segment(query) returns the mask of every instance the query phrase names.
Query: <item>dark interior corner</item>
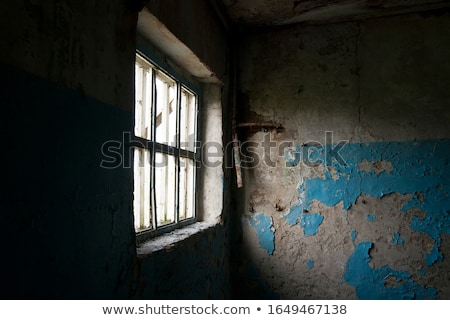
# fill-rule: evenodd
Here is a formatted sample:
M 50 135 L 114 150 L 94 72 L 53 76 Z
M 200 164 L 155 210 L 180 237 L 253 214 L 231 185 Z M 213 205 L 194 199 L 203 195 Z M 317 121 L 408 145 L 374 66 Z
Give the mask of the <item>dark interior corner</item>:
M 3 261 L 0 289 L 2 299 L 450 299 L 450 2 L 435 0 L 356 1 L 143 0 L 57 0 L 51 1 L 19 0 L 2 4 L 0 24 L 2 36 L 0 101 L 4 150 L 1 249 Z M 198 155 L 184 150 L 166 151 L 180 161 L 183 152 L 200 163 L 193 185 L 198 221 L 188 226 L 189 236 L 175 230 L 163 241 L 137 246 L 134 193 L 133 149 L 123 134 L 135 132 L 135 62 L 137 50 L 161 64 L 152 71 L 156 75 L 162 65 L 198 91 L 198 137 L 202 144 Z M 175 123 L 181 129 L 181 110 Z M 180 186 L 180 168 L 174 181 Z M 116 149 L 104 147 L 115 141 Z M 203 147 L 214 141 L 214 149 Z M 179 208 L 181 195 L 174 202 Z

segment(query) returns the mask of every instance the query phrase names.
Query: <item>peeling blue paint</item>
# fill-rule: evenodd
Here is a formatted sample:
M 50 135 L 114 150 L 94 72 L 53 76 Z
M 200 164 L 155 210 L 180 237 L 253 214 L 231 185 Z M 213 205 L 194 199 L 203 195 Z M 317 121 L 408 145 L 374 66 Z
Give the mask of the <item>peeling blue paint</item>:
M 288 214 L 283 216 L 289 224 L 292 225 L 299 223 L 304 230 L 304 236 L 312 236 L 318 233 L 318 228 L 323 221 L 324 217 L 317 213 L 303 213 L 302 205 L 295 205 L 291 207 L 291 208 Z
M 393 235 L 392 244 L 397 245 L 403 245 L 405 243 L 405 239 L 401 237 L 400 236 L 399 232 L 394 232 Z
M 412 280 L 411 276 L 408 272 L 395 270 L 386 265 L 380 267 L 376 269 L 371 268 L 368 263 L 372 260 L 368 252 L 372 246 L 372 242 L 362 242 L 357 245 L 354 251 L 348 260 L 345 271 L 344 276 L 345 281 L 356 289 L 356 294 L 359 299 L 438 299 L 437 289 L 433 287 L 426 288 L 421 286 Z M 387 287 L 385 281 L 391 277 L 395 278 L 397 286 L 391 287 Z
M 303 207 L 300 205 L 295 205 L 291 207 L 289 213 L 283 216 L 287 223 L 291 225 L 295 225 L 296 224 L 300 221 L 303 214 L 302 209 L 303 211 Z
M 433 266 L 435 262 L 439 262 L 443 261 L 443 256 L 441 252 L 439 252 L 439 246 L 441 241 L 439 237 L 439 241 L 436 241 L 430 253 L 426 254 L 425 258 L 425 262 L 427 266 Z
M 309 209 L 310 203 L 314 200 L 319 200 L 327 206 L 333 206 L 342 201 L 346 210 L 350 207 L 362 193 L 378 198 L 390 193 L 397 192 L 404 194 L 425 191 L 431 186 L 441 185 L 445 173 L 450 173 L 450 167 L 447 160 L 450 156 L 450 140 L 440 140 L 438 141 L 406 142 L 379 142 L 363 144 L 348 144 L 339 152 L 347 164 L 333 163 L 338 179 L 322 178 L 307 179 L 302 187 L 305 191 L 305 208 Z M 393 170 L 389 172 L 384 171 L 377 174 L 373 171 L 367 172 L 359 169 L 357 165 L 364 160 L 371 162 L 385 160 L 392 163 Z M 322 149 L 317 149 L 317 153 L 323 153 Z M 447 180 L 446 187 L 450 184 Z
M 310 259 L 310 260 L 307 261 L 306 264 L 309 269 L 312 269 L 314 266 L 314 261 Z
M 324 217 L 317 213 L 314 213 L 310 214 L 304 214 L 301 219 L 300 226 L 304 228 L 304 232 L 305 236 L 311 236 L 315 235 L 318 231 L 318 228 L 323 221 Z
M 352 230 L 350 234 L 351 236 L 351 238 L 353 242 L 355 241 L 357 236 L 357 232 L 356 230 Z
M 286 150 L 284 153 L 286 164 L 287 167 L 293 167 L 298 165 L 301 159 L 301 153 L 302 149 L 300 146 L 296 146 L 295 149 L 296 150 Z
M 425 260 L 427 266 L 431 266 L 436 262 L 443 260 L 443 256 L 439 249 L 441 242 L 441 234 L 450 234 L 450 199 L 448 194 L 449 188 L 447 184 L 445 186 L 439 185 L 424 192 L 423 197 L 423 202 L 417 201 L 414 198 L 404 206 L 416 207 L 426 212 L 426 216 L 422 219 L 416 216 L 412 218 L 411 229 L 428 234 L 435 242 L 432 251 L 426 255 Z M 447 176 L 445 182 L 448 182 L 449 176 Z
M 414 194 L 413 198 L 402 207 L 401 212 L 405 213 L 409 210 L 415 207 L 419 207 L 421 204 L 420 200 L 418 199 L 417 194 Z
M 266 216 L 262 213 L 258 213 L 251 219 L 250 224 L 255 230 L 257 234 L 258 239 L 260 246 L 266 250 L 271 256 L 275 248 L 274 245 L 274 233 L 275 231 L 273 227 L 272 216 Z
M 448 163 L 443 175 L 443 179 L 444 185 L 439 184 L 430 186 L 424 190 L 423 197 L 423 201 L 419 201 L 416 195 L 402 208 L 406 211 L 410 208 L 416 207 L 426 212 L 426 216 L 423 219 L 416 216 L 413 217 L 411 225 L 411 229 L 428 234 L 435 242 L 432 251 L 425 256 L 425 262 L 427 266 L 432 266 L 435 262 L 442 261 L 443 257 L 441 252 L 439 252 L 439 247 L 441 243 L 441 234 L 450 234 L 450 200 L 448 196 L 448 193 L 450 185 L 449 180 Z M 433 171 L 439 168 L 431 168 Z
M 441 234 L 450 234 L 450 140 L 442 140 L 428 140 L 416 142 L 383 142 L 347 144 L 339 152 L 340 156 L 345 160 L 345 164 L 334 161 L 329 163 L 334 170 L 334 175 L 326 174 L 322 177 L 310 178 L 305 180 L 298 188 L 300 203 L 297 207 L 293 207 L 285 217 L 288 223 L 295 224 L 302 215 L 303 210 L 310 210 L 310 204 L 316 200 L 327 206 L 334 206 L 341 202 L 344 209 L 350 208 L 362 194 L 377 198 L 396 192 L 403 194 L 413 194 L 412 200 L 403 206 L 402 213 L 416 207 L 426 212 L 425 218 L 413 217 L 411 225 L 411 229 L 428 234 L 434 241 L 433 249 L 425 255 L 425 265 L 432 266 L 435 262 L 444 260 L 442 254 L 439 250 L 441 242 Z M 391 163 L 393 170 L 376 173 L 374 170 L 365 171 L 359 169 L 358 165 L 363 161 L 371 163 L 384 160 Z M 310 158 L 322 163 L 325 161 L 327 148 L 318 146 L 311 151 Z M 301 147 L 296 146 L 295 155 L 290 158 L 290 164 L 295 165 L 299 164 Z M 419 193 L 423 194 L 421 199 L 417 198 Z
M 420 275 L 423 276 L 427 273 L 426 272 L 424 269 L 420 269 L 419 272 Z
M 367 220 L 369 220 L 371 222 L 375 222 L 376 220 L 376 216 L 373 214 L 367 214 Z

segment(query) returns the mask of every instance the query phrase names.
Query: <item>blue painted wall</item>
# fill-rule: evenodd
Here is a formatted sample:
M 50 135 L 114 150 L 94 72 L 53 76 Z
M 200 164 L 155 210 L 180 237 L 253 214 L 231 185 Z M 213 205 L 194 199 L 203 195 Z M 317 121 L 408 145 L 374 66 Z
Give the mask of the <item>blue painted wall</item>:
M 450 235 L 450 139 L 409 142 L 393 142 L 354 144 L 348 144 L 339 152 L 345 164 L 335 162 L 325 170 L 334 170 L 336 175 L 306 179 L 299 187 L 299 195 L 302 205 L 295 205 L 286 217 L 287 221 L 291 221 L 292 212 L 303 211 L 299 207 L 309 209 L 312 202 L 317 201 L 327 206 L 333 207 L 342 202 L 344 209 L 349 209 L 362 194 L 380 199 L 384 196 L 394 193 L 413 195 L 412 200 L 406 203 L 402 209 L 404 215 L 408 209 L 417 208 L 426 213 L 424 217 L 413 215 L 409 231 L 427 234 L 434 242 L 431 251 L 424 253 L 423 261 L 426 266 L 430 267 L 444 258 L 439 249 L 442 234 Z M 355 287 L 358 298 L 391 299 L 420 298 L 437 298 L 437 288 L 425 289 L 411 282 L 411 274 L 393 270 L 388 266 L 375 270 L 361 263 L 370 261 L 368 252 L 373 243 L 359 243 L 348 261 L 344 277 L 345 281 Z M 381 160 L 389 162 L 393 170 L 380 172 L 360 170 L 359 165 L 364 161 L 374 163 Z M 398 286 L 386 288 L 382 280 L 389 275 L 397 277 Z M 393 234 L 392 243 L 397 245 L 406 243 L 396 230 Z M 317 149 L 316 159 L 323 158 L 326 147 Z M 369 223 L 376 221 L 376 214 L 365 214 Z M 358 228 L 352 232 L 352 240 L 355 241 Z M 422 195 L 421 202 L 417 198 L 417 193 Z M 407 284 L 399 282 L 407 279 Z
M 258 128 L 241 133 L 240 139 L 252 142 L 253 150 L 248 149 L 256 163 L 244 170 L 244 188 L 237 204 L 242 218 L 243 248 L 239 262 L 242 269 L 249 264 L 258 266 L 260 276 L 280 298 L 296 299 L 446 299 L 450 297 L 449 263 L 450 249 L 450 116 L 449 112 L 450 90 L 450 46 L 447 40 L 450 36 L 450 11 L 410 14 L 367 20 L 316 26 L 293 26 L 244 36 L 240 43 L 239 62 L 241 73 L 239 85 L 242 123 L 279 123 L 282 129 Z M 261 245 L 256 224 L 249 224 L 259 211 L 269 218 L 274 231 L 273 243 Z M 274 247 L 270 254 L 263 248 Z
M 438 290 L 433 287 L 422 287 L 412 280 L 412 276 L 407 272 L 394 270 L 386 265 L 376 269 L 371 268 L 367 263 L 371 261 L 369 251 L 373 244 L 370 242 L 361 242 L 355 248 L 347 263 L 344 275 L 344 278 L 347 283 L 355 287 L 356 291 L 356 296 L 360 299 L 392 300 L 419 299 L 436 299 Z M 393 287 L 386 287 L 385 280 L 392 277 L 396 283 Z
M 272 254 L 274 250 L 274 231 L 273 227 L 272 218 L 261 213 L 260 213 L 253 216 L 252 220 L 250 221 L 250 225 L 255 229 L 258 239 L 260 246 L 266 250 L 268 254 Z
M 289 225 L 299 225 L 306 237 L 318 234 L 318 241 L 325 236 L 327 231 L 320 232 L 320 226 L 325 217 L 317 213 L 309 213 L 312 203 L 317 201 L 329 208 L 342 204 L 343 210 L 349 210 L 363 196 L 379 199 L 391 194 L 411 195 L 411 200 L 406 202 L 400 210 L 404 216 L 413 208 L 421 210 L 412 214 L 408 233 L 423 233 L 429 236 L 433 241 L 432 249 L 428 252 L 423 252 L 423 266 L 431 267 L 445 258 L 439 249 L 443 235 L 450 235 L 450 140 L 444 139 L 408 142 L 387 142 L 356 144 L 349 143 L 339 151 L 344 163 L 333 162 L 324 169 L 335 174 L 326 174 L 320 177 L 305 178 L 298 188 L 298 200 L 283 217 Z M 355 225 L 350 235 L 355 245 L 354 251 L 348 259 L 343 277 L 345 282 L 355 287 L 357 297 L 363 299 L 413 299 L 438 298 L 438 288 L 419 285 L 412 280 L 412 274 L 404 270 L 396 270 L 387 265 L 374 269 L 367 264 L 370 260 L 369 249 L 378 244 L 371 242 L 361 242 L 357 240 L 358 230 L 361 226 Z M 273 226 L 271 217 L 258 214 L 253 217 L 251 225 L 257 232 L 260 245 L 270 254 L 276 253 L 274 232 L 267 233 Z M 379 161 L 389 162 L 391 170 L 387 171 L 363 170 L 359 167 L 362 162 L 375 163 Z M 325 150 L 331 150 L 332 146 L 316 147 L 314 158 L 325 162 Z M 399 231 L 394 231 L 390 242 L 394 245 L 405 245 L 405 238 L 401 237 Z M 367 226 L 377 221 L 377 215 L 372 213 L 364 213 Z M 397 284 L 387 288 L 383 280 L 390 276 L 394 277 Z M 305 263 L 310 270 L 314 267 L 314 261 L 310 259 Z M 300 163 L 289 163 L 289 166 L 298 166 Z M 419 275 L 420 264 L 414 272 Z M 325 261 L 327 256 L 322 256 L 318 254 Z M 419 193 L 422 199 L 416 198 Z
M 442 261 L 442 256 L 439 251 L 439 247 L 441 240 L 440 234 L 450 234 L 450 200 L 449 196 L 450 188 L 450 140 L 437 140 L 406 142 L 387 142 L 381 143 L 347 144 L 340 152 L 341 157 L 346 162 L 342 164 L 335 162 L 325 170 L 335 169 L 336 176 L 327 175 L 325 179 L 321 178 L 306 179 L 299 189 L 302 205 L 293 206 L 295 212 L 302 212 L 303 208 L 310 209 L 311 202 L 316 200 L 327 206 L 334 206 L 342 201 L 344 209 L 348 209 L 363 194 L 376 198 L 380 198 L 388 194 L 395 193 L 416 195 L 420 193 L 423 197 L 422 201 L 418 201 L 416 196 L 403 207 L 402 211 L 416 207 L 427 213 L 423 219 L 414 215 L 410 229 L 428 234 L 434 241 L 433 250 L 424 257 L 427 266 L 431 266 L 437 261 Z M 368 172 L 359 169 L 359 164 L 366 161 L 374 163 L 381 160 L 390 162 L 393 168 L 391 171 L 377 173 L 373 170 Z M 316 159 L 325 158 L 324 151 L 328 148 L 324 147 L 315 150 L 318 154 Z M 367 214 L 368 221 L 375 222 L 377 217 L 373 214 Z M 291 222 L 292 208 L 286 219 Z

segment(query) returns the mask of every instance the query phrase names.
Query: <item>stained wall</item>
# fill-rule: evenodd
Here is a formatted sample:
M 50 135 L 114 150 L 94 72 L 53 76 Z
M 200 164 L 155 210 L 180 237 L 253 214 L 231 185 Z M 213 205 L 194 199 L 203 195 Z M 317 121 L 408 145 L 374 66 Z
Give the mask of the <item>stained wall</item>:
M 240 44 L 239 122 L 246 124 L 239 130 L 244 171 L 244 187 L 237 190 L 241 237 L 236 240 L 241 248 L 241 260 L 236 265 L 241 297 L 312 299 L 433 299 L 450 297 L 450 197 L 450 136 L 449 89 L 450 82 L 449 41 L 450 14 L 442 11 L 361 21 L 311 26 L 300 25 L 271 31 L 255 32 L 242 37 Z

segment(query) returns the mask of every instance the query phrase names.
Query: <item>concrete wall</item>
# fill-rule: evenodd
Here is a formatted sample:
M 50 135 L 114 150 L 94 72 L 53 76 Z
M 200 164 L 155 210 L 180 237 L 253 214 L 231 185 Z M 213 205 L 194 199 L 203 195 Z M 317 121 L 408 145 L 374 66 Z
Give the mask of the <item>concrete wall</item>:
M 213 9 L 209 2 L 210 1 L 200 0 L 183 1 L 177 0 L 167 0 L 163 1 L 148 1 L 147 8 L 166 26 L 206 64 L 211 67 L 216 76 L 221 79 L 228 74 L 228 65 L 223 62 L 229 60 L 229 47 L 226 37 L 226 31 L 222 25 L 217 15 L 212 13 Z M 176 8 L 178 14 L 174 14 L 174 8 Z
M 82 1 L 60 0 L 49 2 L 24 0 L 2 5 L 0 24 L 5 49 L 0 52 L 0 67 L 3 75 L 0 92 L 3 145 L 3 180 L 1 237 L 3 269 L 0 277 L 1 297 L 6 298 L 136 298 L 220 298 L 229 296 L 227 254 L 225 245 L 226 231 L 224 224 L 212 227 L 167 251 L 161 250 L 145 257 L 137 257 L 132 218 L 132 170 L 127 166 L 128 148 L 123 148 L 123 164 L 114 169 L 102 169 L 102 145 L 109 140 L 122 141 L 123 133 L 133 130 L 134 84 L 134 67 L 137 14 L 133 1 Z M 222 56 L 216 57 L 214 52 L 200 52 L 200 59 L 207 60 L 203 55 L 208 53 L 223 69 L 226 64 Z M 173 7 L 171 12 L 174 17 L 184 17 L 181 8 Z M 191 16 L 186 18 L 193 25 L 202 22 Z M 218 35 L 218 46 L 223 46 L 222 37 Z M 205 19 L 213 12 L 204 11 Z
M 438 12 L 319 26 L 300 26 L 250 34 L 241 39 L 240 47 L 239 122 L 261 124 L 241 129 L 240 136 L 244 170 L 244 188 L 236 191 L 241 232 L 236 248 L 241 248 L 237 266 L 236 293 L 243 298 L 346 299 L 395 299 L 450 298 L 450 162 L 450 115 L 449 110 L 450 88 L 450 12 Z

